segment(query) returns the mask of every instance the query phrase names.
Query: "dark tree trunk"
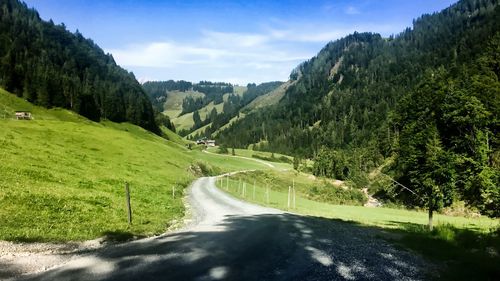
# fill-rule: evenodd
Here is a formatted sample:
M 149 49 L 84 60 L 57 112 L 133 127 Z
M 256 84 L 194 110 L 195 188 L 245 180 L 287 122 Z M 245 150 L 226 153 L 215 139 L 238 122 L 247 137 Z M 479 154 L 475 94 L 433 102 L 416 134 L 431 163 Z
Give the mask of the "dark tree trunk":
M 428 217 L 428 226 L 430 231 L 434 230 L 433 229 L 433 209 L 431 208 L 429 208 Z

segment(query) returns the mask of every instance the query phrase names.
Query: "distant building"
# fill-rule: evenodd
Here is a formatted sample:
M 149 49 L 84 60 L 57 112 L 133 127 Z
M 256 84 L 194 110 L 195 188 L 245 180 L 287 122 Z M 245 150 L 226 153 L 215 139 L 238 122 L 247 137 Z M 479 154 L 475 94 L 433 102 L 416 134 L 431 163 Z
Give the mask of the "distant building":
M 203 139 L 198 139 L 196 142 L 197 145 L 204 145 L 212 147 L 215 147 L 216 145 L 215 140 L 210 140 L 206 138 L 201 138 Z
M 203 139 L 198 139 L 196 142 L 197 145 L 205 145 L 207 140 L 206 138 L 201 138 Z
M 27 111 L 16 111 L 15 114 L 17 120 L 30 120 L 32 119 L 32 115 L 31 112 Z
M 207 140 L 205 144 L 208 146 L 213 147 L 217 146 L 216 145 L 215 140 Z

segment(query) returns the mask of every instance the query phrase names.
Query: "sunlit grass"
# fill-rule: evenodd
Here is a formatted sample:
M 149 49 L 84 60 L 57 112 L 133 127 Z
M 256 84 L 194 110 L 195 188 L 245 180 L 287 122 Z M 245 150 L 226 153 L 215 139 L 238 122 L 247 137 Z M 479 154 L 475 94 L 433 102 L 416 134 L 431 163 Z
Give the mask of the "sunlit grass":
M 287 172 L 252 172 L 234 175 L 230 177 L 217 182 L 218 187 L 239 198 L 261 205 L 280 209 L 300 214 L 354 221 L 369 225 L 379 226 L 386 228 L 399 228 L 408 223 L 420 225 L 427 225 L 427 213 L 422 211 L 386 208 L 372 208 L 360 206 L 342 205 L 337 205 L 314 201 L 309 199 L 308 190 L 314 186 L 321 184 L 320 180 L 311 178 L 304 174 L 289 171 Z M 449 216 L 437 214 L 434 218 L 436 224 L 452 225 L 456 227 L 484 231 L 498 226 L 498 220 L 491 219 L 486 217 L 470 218 L 455 216 Z M 289 187 L 295 185 L 296 202 L 295 207 L 288 208 L 288 193 Z M 247 195 L 243 196 L 242 186 L 245 182 Z M 266 193 L 269 189 L 269 202 Z M 255 183 L 255 198 L 254 195 L 254 181 Z
M 235 156 L 251 158 L 251 159 L 262 160 L 253 156 L 259 156 L 267 158 L 272 158 L 273 153 L 269 152 L 261 151 L 257 151 L 246 149 L 234 149 Z M 293 169 L 292 164 L 283 162 L 278 158 L 283 157 L 291 161 L 293 158 L 289 156 L 277 153 L 274 154 L 275 161 L 265 161 L 274 166 L 275 169 L 280 170 L 289 170 Z M 213 153 L 218 153 L 219 147 L 210 147 L 206 150 Z M 228 148 L 228 154 L 219 154 L 226 156 L 232 156 L 232 148 Z

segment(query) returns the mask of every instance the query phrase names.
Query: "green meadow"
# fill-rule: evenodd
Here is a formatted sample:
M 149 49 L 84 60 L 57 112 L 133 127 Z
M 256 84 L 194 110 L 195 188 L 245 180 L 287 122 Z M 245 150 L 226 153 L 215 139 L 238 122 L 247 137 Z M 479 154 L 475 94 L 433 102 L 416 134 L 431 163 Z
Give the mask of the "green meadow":
M 253 161 L 205 153 L 199 150 L 188 150 L 183 139 L 164 129 L 167 140 L 128 123 L 119 124 L 105 121 L 98 123 L 92 122 L 70 111 L 59 109 L 46 109 L 35 106 L 0 89 L 0 240 L 25 241 L 54 241 L 83 240 L 106 236 L 112 238 L 116 236 L 137 237 L 159 234 L 180 221 L 184 215 L 183 194 L 190 182 L 201 175 L 248 169 L 268 169 L 266 165 Z M 125 181 L 130 185 L 133 222 L 128 226 L 124 190 Z M 14 120 L 14 110 L 24 110 L 33 112 L 34 120 Z M 177 195 L 173 198 L 172 191 L 174 187 Z
M 324 199 L 315 198 L 310 189 L 322 187 L 325 183 L 320 179 L 314 179 L 306 174 L 289 171 L 255 171 L 253 172 L 241 173 L 222 179 L 222 185 L 219 177 L 218 187 L 239 198 L 261 205 L 280 209 L 300 214 L 353 221 L 369 225 L 387 228 L 399 228 L 403 225 L 410 224 L 425 225 L 427 221 L 427 213 L 423 211 L 416 211 L 403 209 L 385 208 L 371 208 L 363 207 L 361 202 L 357 202 L 355 197 L 345 197 L 343 204 L 333 204 L 320 201 L 328 201 L 328 197 Z M 449 216 L 437 214 L 434 219 L 437 224 L 448 224 L 460 228 L 466 228 L 476 230 L 488 230 L 499 225 L 497 220 L 485 217 L 475 218 L 469 218 L 457 216 Z M 293 188 L 291 194 L 291 205 L 288 209 L 288 189 L 295 185 L 295 208 L 293 204 Z M 246 193 L 243 195 L 243 185 L 246 185 Z M 332 188 L 340 189 L 342 188 L 330 186 Z M 255 184 L 255 197 L 254 194 L 254 182 Z
M 169 91 L 167 95 L 167 99 L 164 105 L 164 113 L 168 115 L 171 119 L 178 117 L 182 111 L 182 106 L 183 100 L 187 97 L 199 98 L 203 98 L 205 95 L 202 93 L 195 91 L 188 91 L 184 92 L 178 91 Z

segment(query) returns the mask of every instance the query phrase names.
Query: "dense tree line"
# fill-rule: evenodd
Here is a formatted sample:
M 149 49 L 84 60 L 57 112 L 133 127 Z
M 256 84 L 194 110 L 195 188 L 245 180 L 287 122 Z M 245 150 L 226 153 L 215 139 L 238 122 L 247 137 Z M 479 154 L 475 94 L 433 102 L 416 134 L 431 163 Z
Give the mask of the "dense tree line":
M 397 160 L 394 167 L 398 180 L 403 183 L 414 187 L 419 196 L 408 196 L 405 192 L 400 195 L 407 203 L 427 207 L 431 212 L 451 204 L 455 198 L 459 198 L 478 208 L 482 213 L 500 218 L 500 154 L 499 147 L 500 111 L 500 32 L 497 32 L 474 63 L 449 69 L 440 68 L 427 71 L 422 81 L 410 93 L 401 100 L 391 121 L 398 130 Z
M 33 103 L 46 107 L 63 107 L 74 111 L 92 120 L 106 119 L 117 122 L 131 122 L 156 133 L 160 132 L 155 120 L 152 106 L 140 85 L 132 74 L 117 66 L 112 56 L 103 52 L 92 40 L 84 38 L 78 31 L 74 34 L 66 30 L 64 24 L 56 25 L 51 21 L 43 21 L 35 10 L 16 0 L 1 0 L 0 5 L 0 85 L 9 91 Z
M 155 116 L 155 120 L 158 125 L 163 126 L 167 128 L 173 132 L 176 132 L 176 130 L 175 126 L 168 116 L 160 112 L 157 112 Z
M 189 96 L 185 98 L 184 97 L 182 104 L 182 110 L 181 115 L 196 111 L 202 108 L 207 105 L 207 104 L 204 98 L 200 97 L 195 97 Z
M 229 83 L 219 82 L 201 81 L 193 86 L 193 90 L 200 92 L 205 94 L 204 100 L 205 104 L 207 104 L 213 101 L 215 105 L 223 102 L 223 96 L 226 94 L 233 93 L 234 91 L 233 85 Z
M 407 203 L 437 209 L 460 197 L 489 215 L 498 216 L 498 191 L 498 126 L 499 74 L 498 37 L 500 17 L 500 8 L 497 0 L 462 0 L 439 13 L 425 15 L 414 21 L 413 28 L 408 28 L 399 35 L 386 38 L 370 33 L 356 33 L 326 45 L 317 56 L 297 67 L 290 75 L 293 84 L 278 105 L 252 113 L 241 121 L 236 122 L 220 134 L 219 141 L 230 147 L 245 147 L 253 143 L 257 148 L 315 159 L 314 173 L 333 177 L 355 179 L 361 184 L 367 181 L 364 175 L 393 154 L 397 159 L 392 170 L 393 175 L 403 183 L 419 191 L 417 196 L 403 192 L 415 201 L 403 199 Z

